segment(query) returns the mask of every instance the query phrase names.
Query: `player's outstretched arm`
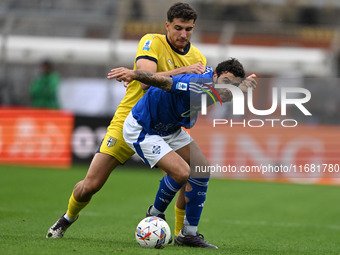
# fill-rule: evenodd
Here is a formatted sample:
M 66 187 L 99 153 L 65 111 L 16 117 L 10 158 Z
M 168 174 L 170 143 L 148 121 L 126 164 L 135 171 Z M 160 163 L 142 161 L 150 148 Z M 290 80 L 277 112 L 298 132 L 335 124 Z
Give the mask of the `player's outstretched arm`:
M 172 82 L 173 82 L 171 77 L 162 76 L 151 72 L 138 70 L 131 70 L 126 68 L 120 67 L 121 68 L 112 69 L 110 73 L 108 73 L 107 78 L 110 79 L 114 79 L 114 77 L 117 81 L 121 81 L 130 82 L 133 80 L 137 80 L 145 84 L 152 86 L 157 87 L 166 91 L 170 91 L 172 86 Z
M 205 66 L 200 62 L 187 66 L 180 67 L 175 69 L 161 72 L 157 72 L 157 65 L 155 62 L 145 59 L 138 59 L 136 63 L 137 70 L 143 71 L 147 71 L 155 73 L 158 75 L 170 77 L 171 76 L 190 73 L 201 74 L 205 72 L 206 68 L 206 66 Z M 141 83 L 140 84 L 143 90 L 149 89 L 149 85 Z

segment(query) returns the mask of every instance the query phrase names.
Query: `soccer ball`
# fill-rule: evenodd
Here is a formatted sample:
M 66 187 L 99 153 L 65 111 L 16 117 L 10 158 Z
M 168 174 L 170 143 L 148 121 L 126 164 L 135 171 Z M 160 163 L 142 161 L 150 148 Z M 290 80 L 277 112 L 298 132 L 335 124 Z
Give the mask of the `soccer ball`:
M 170 239 L 171 235 L 171 231 L 166 221 L 158 217 L 153 216 L 142 219 L 139 223 L 135 231 L 135 236 L 136 240 L 141 247 L 146 248 L 153 248 L 160 249 L 165 247 L 168 243 Z

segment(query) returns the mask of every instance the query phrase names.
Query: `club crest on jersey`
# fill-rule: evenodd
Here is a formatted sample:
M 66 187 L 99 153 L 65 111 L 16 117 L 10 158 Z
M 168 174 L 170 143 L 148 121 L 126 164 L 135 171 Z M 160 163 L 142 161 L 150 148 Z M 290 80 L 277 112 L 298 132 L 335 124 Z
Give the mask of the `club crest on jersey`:
M 152 151 L 153 154 L 160 154 L 161 150 L 161 147 L 157 145 L 158 146 L 153 146 Z
M 150 40 L 146 40 L 146 41 L 143 47 L 143 50 L 149 51 L 150 49 L 150 48 L 152 41 Z
M 107 145 L 108 147 L 112 147 L 116 144 L 117 140 L 116 138 L 110 137 L 109 137 L 107 141 Z
M 176 89 L 178 90 L 187 91 L 188 87 L 188 84 L 186 83 L 178 82 L 176 85 Z

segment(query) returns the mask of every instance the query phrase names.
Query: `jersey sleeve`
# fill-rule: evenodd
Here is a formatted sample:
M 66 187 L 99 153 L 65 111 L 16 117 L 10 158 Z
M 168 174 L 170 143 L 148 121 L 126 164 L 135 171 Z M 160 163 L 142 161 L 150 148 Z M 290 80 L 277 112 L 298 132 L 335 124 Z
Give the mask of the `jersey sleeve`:
M 185 74 L 181 75 L 172 76 L 173 82 L 171 90 L 169 92 L 173 94 L 184 94 L 188 92 L 189 91 L 189 87 L 190 79 L 189 75 Z
M 196 88 L 195 81 L 202 75 L 194 74 L 185 74 L 181 75 L 173 76 L 173 82 L 172 87 L 170 91 L 170 93 L 175 94 L 175 95 L 180 97 L 189 102 L 195 102 L 200 99 L 201 95 L 203 91 L 199 89 Z M 193 83 L 191 82 L 194 81 Z
M 159 55 L 162 51 L 162 44 L 160 40 L 155 36 L 151 34 L 146 34 L 146 35 L 142 37 L 139 43 L 136 55 L 136 57 L 135 61 L 142 58 L 144 59 L 148 59 L 155 62 L 156 64 L 158 63 Z
M 170 93 L 189 98 L 195 102 L 199 102 L 201 99 L 201 94 L 212 93 L 211 89 L 207 85 L 212 86 L 212 82 L 213 72 L 212 68 L 208 67 L 207 66 L 205 74 L 187 74 L 172 76 L 173 82 L 172 87 Z

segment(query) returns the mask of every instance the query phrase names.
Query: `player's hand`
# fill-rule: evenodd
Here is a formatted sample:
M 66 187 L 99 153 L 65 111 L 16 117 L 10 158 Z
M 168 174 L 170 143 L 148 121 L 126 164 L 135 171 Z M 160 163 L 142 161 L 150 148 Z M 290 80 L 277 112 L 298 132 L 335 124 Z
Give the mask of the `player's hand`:
M 110 79 L 115 79 L 120 82 L 123 81 L 128 83 L 135 79 L 135 75 L 134 71 L 123 67 L 119 67 L 121 68 L 117 68 L 113 69 L 108 73 L 107 78 Z
M 255 89 L 257 85 L 257 83 L 255 79 L 253 79 L 257 77 L 256 76 L 255 74 L 251 74 L 251 75 L 247 77 L 247 78 L 242 81 L 238 87 L 242 90 L 243 93 L 247 93 L 249 87 L 250 88 Z
M 182 67 L 184 69 L 184 73 L 189 74 L 187 73 L 203 74 L 205 72 L 206 68 L 207 67 L 200 62 L 194 64 L 193 65 Z

